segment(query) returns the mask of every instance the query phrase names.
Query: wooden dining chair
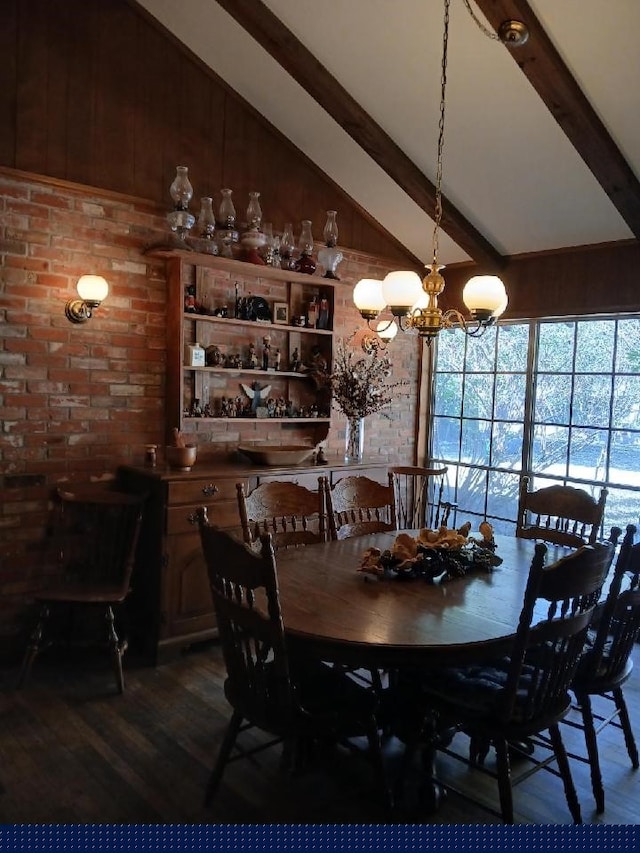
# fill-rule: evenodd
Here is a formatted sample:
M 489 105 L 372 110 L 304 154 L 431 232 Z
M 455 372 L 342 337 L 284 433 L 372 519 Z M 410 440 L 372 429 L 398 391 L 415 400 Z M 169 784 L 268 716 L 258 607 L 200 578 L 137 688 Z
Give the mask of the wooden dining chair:
M 295 767 L 298 749 L 317 740 L 333 743 L 365 736 L 375 774 L 376 790 L 382 806 L 390 807 L 391 802 L 382 755 L 377 716 L 378 698 L 373 690 L 361 686 L 342 672 L 310 657 L 290 659 L 280 604 L 276 559 L 272 534 L 261 534 L 259 554 L 229 533 L 208 524 L 206 508 L 197 510 L 200 537 L 216 614 L 226 671 L 224 693 L 233 711 L 206 788 L 205 804 L 212 802 L 228 763 L 243 758 L 252 758 L 256 753 L 280 743 L 284 744 L 283 761 L 286 767 Z M 237 738 L 249 728 L 259 729 L 271 736 L 267 741 L 239 746 Z
M 324 482 L 325 500 L 328 522 L 329 537 L 335 540 L 384 531 L 397 530 L 397 523 L 394 490 L 391 474 L 388 474 L 387 486 L 364 476 L 348 476 L 338 480 L 331 488 L 326 478 Z
M 427 752 L 439 751 L 498 782 L 500 811 L 478 799 L 473 801 L 508 824 L 514 821 L 512 788 L 541 769 L 562 777 L 567 803 L 574 822 L 581 823 L 581 812 L 559 724 L 571 709 L 570 685 L 579 662 L 590 621 L 612 559 L 614 547 L 610 542 L 586 545 L 550 565 L 545 565 L 547 546 L 539 541 L 530 569 L 517 630 L 508 654 L 495 660 L 462 666 L 401 674 L 397 704 L 414 715 L 413 729 L 406 735 L 407 747 L 403 760 L 402 780 L 420 743 L 427 741 Z M 470 748 L 468 754 L 455 748 L 452 741 L 460 732 L 468 735 Z M 516 751 L 527 769 L 517 775 L 512 774 L 511 756 Z M 557 764 L 536 756 L 539 747 L 551 750 Z M 433 735 L 434 726 L 448 735 L 439 741 Z M 491 746 L 495 749 L 495 765 L 486 761 Z M 519 750 L 517 745 L 533 743 L 535 751 Z M 463 796 L 470 796 L 455 788 Z
M 244 541 L 251 546 L 259 546 L 260 536 L 266 533 L 272 534 L 275 549 L 293 547 L 326 541 L 326 522 L 325 493 L 323 485 L 324 477 L 318 477 L 318 491 L 313 491 L 293 482 L 275 481 L 260 484 L 247 495 L 243 483 L 236 484 L 239 513 Z
M 388 469 L 393 484 L 396 514 L 396 523 L 399 530 L 428 528 L 436 529 L 442 525 L 447 526 L 454 504 L 443 501 L 443 491 L 448 467 L 432 468 L 413 466 L 393 466 Z
M 602 813 L 605 808 L 605 795 L 599 760 L 598 735 L 609 725 L 622 730 L 632 768 L 637 770 L 640 765 L 638 752 L 622 687 L 628 680 L 633 670 L 632 653 L 640 632 L 640 544 L 634 544 L 636 525 L 628 525 L 615 566 L 613 577 L 596 625 L 590 628 L 582 658 L 571 687 L 576 699 L 578 718 L 568 717 L 563 720 L 567 725 L 584 730 L 586 755 L 575 752 L 569 753 L 571 757 L 589 765 L 593 792 L 597 812 Z M 591 697 L 600 697 L 609 703 L 610 713 L 605 713 L 604 709 L 594 710 Z
M 524 538 L 573 547 L 596 543 L 603 520 L 608 490 L 603 487 L 597 500 L 584 490 L 570 486 L 557 484 L 536 490 L 529 490 L 530 480 L 525 475 L 521 482 L 516 531 L 516 536 Z
M 119 693 L 125 691 L 122 660 L 127 647 L 127 638 L 118 636 L 117 619 L 130 592 L 130 586 L 142 518 L 145 495 L 127 494 L 96 485 L 90 486 L 58 488 L 56 495 L 50 544 L 56 579 L 36 595 L 39 612 L 38 622 L 32 633 L 24 655 L 18 681 L 19 688 L 26 683 L 36 658 L 43 648 L 55 642 L 63 642 L 67 645 L 86 644 L 94 637 L 96 643 L 106 642 L 110 653 Z M 84 623 L 80 617 L 80 609 L 89 617 Z

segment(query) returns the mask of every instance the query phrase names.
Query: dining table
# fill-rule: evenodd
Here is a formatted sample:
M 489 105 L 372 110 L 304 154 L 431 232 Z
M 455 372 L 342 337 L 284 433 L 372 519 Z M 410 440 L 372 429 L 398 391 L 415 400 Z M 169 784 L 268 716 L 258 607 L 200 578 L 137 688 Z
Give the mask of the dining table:
M 384 551 L 393 546 L 398 531 L 389 531 L 278 551 L 277 568 L 282 615 L 288 641 L 325 661 L 370 668 L 398 668 L 407 666 L 460 665 L 498 654 L 508 649 L 517 628 L 530 566 L 534 555 L 535 541 L 503 535 L 495 535 L 495 553 L 503 562 L 487 571 L 486 567 L 472 565 L 464 576 L 430 582 L 421 577 L 406 578 L 392 573 L 378 577 L 360 570 L 365 550 L 374 547 Z M 548 545 L 546 560 L 550 564 L 571 551 L 565 547 Z M 402 531 L 416 537 L 417 531 Z
M 464 665 L 485 659 L 493 659 L 509 651 L 517 629 L 536 541 L 495 534 L 493 553 L 501 559 L 500 565 L 471 564 L 464 576 L 429 581 L 422 577 L 407 577 L 390 571 L 379 577 L 360 570 L 365 552 L 372 547 L 383 551 L 391 549 L 400 531 L 389 531 L 278 551 L 276 559 L 280 601 L 286 636 L 293 655 L 300 659 L 309 656 L 355 669 L 388 670 Z M 438 729 L 435 719 L 433 731 L 423 743 L 421 797 L 419 808 L 425 813 L 436 812 L 446 796 L 446 789 L 437 778 L 436 743 L 452 736 L 452 732 Z M 572 552 L 570 548 L 547 544 L 546 562 L 547 566 Z M 397 805 L 407 795 L 399 787 L 393 795 Z M 401 531 L 417 538 L 419 530 Z

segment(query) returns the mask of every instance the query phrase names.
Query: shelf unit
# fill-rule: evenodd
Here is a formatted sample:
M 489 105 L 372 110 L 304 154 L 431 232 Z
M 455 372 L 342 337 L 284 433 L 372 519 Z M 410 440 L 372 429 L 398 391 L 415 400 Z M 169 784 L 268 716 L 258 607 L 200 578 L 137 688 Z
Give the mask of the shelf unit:
M 174 427 L 196 429 L 198 423 L 207 423 L 207 428 L 235 421 L 239 428 L 244 424 L 330 425 L 330 394 L 327 386 L 318 387 L 314 381 L 314 356 L 330 370 L 333 360 L 334 283 L 328 279 L 225 258 L 181 250 L 151 250 L 148 255 L 165 258 L 168 284 L 167 314 L 167 439 Z M 195 285 L 197 306 L 211 312 L 226 305 L 234 312 L 236 297 L 256 296 L 265 299 L 273 313 L 274 303 L 286 303 L 289 323 L 281 323 L 216 316 L 211 313 L 185 312 L 185 287 Z M 245 412 L 232 418 L 222 412 L 222 398 L 235 400 L 237 408 L 249 405 L 249 398 L 242 389 L 243 383 L 250 387 L 254 382 L 260 391 L 270 385 L 269 396 L 289 404 L 288 409 L 295 412 L 294 416 L 262 417 L 248 416 Z M 240 356 L 241 366 L 214 366 L 196 367 L 185 365 L 185 347 L 196 342 L 205 347 L 216 346 L 224 356 Z M 292 318 L 304 316 L 313 296 L 328 301 L 330 329 L 309 328 L 291 324 Z M 270 365 L 268 370 L 248 366 L 249 344 L 253 344 L 260 360 L 263 338 L 267 334 L 270 339 Z M 196 397 L 202 409 L 208 402 L 213 417 L 192 417 L 187 414 Z M 291 370 L 291 362 L 296 349 L 304 370 Z M 277 348 L 280 352 L 282 370 L 275 370 L 273 362 Z

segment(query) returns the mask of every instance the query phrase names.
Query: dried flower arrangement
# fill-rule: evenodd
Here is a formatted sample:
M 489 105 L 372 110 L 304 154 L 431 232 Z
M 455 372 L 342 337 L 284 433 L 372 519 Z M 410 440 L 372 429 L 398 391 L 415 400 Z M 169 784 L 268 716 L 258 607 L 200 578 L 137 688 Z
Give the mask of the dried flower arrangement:
M 349 338 L 338 343 L 334 360 L 334 368 L 330 378 L 334 402 L 347 418 L 359 418 L 378 412 L 388 405 L 393 399 L 393 389 L 409 384 L 403 380 L 389 383 L 388 378 L 391 374 L 391 362 L 388 356 L 376 350 L 370 355 L 357 356 L 357 351 L 349 345 L 355 334 L 355 331 Z M 385 417 L 389 417 L 387 413 L 381 412 Z

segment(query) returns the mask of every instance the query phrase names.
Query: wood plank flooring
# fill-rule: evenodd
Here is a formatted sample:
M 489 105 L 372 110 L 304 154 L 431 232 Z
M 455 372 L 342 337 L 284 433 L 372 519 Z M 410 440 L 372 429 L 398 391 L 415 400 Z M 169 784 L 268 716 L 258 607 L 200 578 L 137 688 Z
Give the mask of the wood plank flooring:
M 279 747 L 260 754 L 255 763 L 240 761 L 228 766 L 214 806 L 205 809 L 202 802 L 205 783 L 231 712 L 222 692 L 224 668 L 219 647 L 212 643 L 158 668 L 138 667 L 128 660 L 125 695 L 118 695 L 107 663 L 42 659 L 36 662 L 29 684 L 19 692 L 14 689 L 16 670 L 0 671 L 0 780 L 6 789 L 0 796 L 0 823 L 383 823 L 369 784 L 371 777 L 368 763 L 340 749 L 322 757 L 317 766 L 291 778 L 279 770 Z M 632 771 L 621 732 L 610 726 L 599 737 L 607 806 L 603 816 L 594 813 L 588 767 L 575 761 L 572 766 L 585 823 L 640 824 L 640 771 Z M 571 823 L 559 778 L 539 772 L 514 790 L 516 822 L 538 824 Z M 500 823 L 496 819 L 452 792 L 435 816 L 413 810 L 397 817 L 399 821 L 454 824 Z M 439 772 L 459 786 L 486 793 L 487 800 L 497 802 L 494 784 L 471 773 L 450 759 L 440 757 Z M 640 674 L 635 671 L 625 691 L 635 731 L 640 740 Z M 403 747 L 394 739 L 385 746 L 390 775 L 392 779 Z M 563 726 L 566 744 L 582 747 L 582 734 Z

